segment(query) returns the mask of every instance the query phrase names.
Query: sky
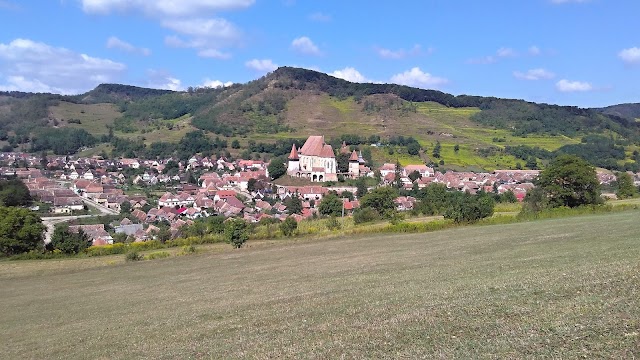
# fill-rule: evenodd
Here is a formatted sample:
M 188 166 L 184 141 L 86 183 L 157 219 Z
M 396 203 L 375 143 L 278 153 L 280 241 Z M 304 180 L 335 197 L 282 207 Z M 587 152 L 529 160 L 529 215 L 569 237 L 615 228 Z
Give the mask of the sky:
M 355 82 L 394 83 L 459 94 L 503 97 L 555 104 L 594 107 L 640 101 L 640 0 L 424 0 L 420 1 L 348 0 L 0 0 L 0 91 L 49 92 L 67 94 L 83 93 L 102 83 L 116 83 L 175 90 L 206 86 L 214 87 L 254 80 L 281 66 L 305 67 Z

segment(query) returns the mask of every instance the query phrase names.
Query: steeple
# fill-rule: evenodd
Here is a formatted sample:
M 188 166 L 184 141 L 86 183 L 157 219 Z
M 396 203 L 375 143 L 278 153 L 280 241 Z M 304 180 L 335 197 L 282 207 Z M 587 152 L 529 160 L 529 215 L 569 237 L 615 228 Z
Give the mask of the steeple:
M 299 157 L 295 144 L 293 144 L 292 147 L 290 154 L 288 158 L 290 160 L 299 160 Z
M 358 155 L 354 149 L 349 159 L 350 162 L 358 162 L 359 160 Z

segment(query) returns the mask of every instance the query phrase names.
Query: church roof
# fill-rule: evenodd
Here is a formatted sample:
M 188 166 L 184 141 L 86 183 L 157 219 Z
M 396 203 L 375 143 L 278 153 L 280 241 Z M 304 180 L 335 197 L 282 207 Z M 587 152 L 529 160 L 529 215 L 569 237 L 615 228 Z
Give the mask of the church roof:
M 302 148 L 299 150 L 299 154 L 307 156 L 313 156 L 334 158 L 335 156 L 331 145 L 325 144 L 323 136 L 310 136 L 306 141 Z

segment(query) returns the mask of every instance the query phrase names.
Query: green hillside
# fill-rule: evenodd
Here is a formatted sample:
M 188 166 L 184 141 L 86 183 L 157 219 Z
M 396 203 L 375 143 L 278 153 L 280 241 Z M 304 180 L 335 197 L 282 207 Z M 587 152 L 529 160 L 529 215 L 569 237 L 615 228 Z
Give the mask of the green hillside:
M 557 358 L 561 359 L 634 358 L 640 353 L 640 310 L 638 265 L 639 251 L 637 211 L 624 212 L 503 225 L 466 227 L 421 234 L 359 236 L 328 240 L 285 242 L 270 245 L 251 241 L 248 248 L 233 251 L 228 244 L 199 247 L 201 254 L 125 264 L 124 255 L 62 260 L 0 262 L 0 300 L 4 311 L 0 312 L 0 345 L 6 358 L 124 359 L 227 358 L 463 358 Z
M 218 89 L 198 88 L 182 92 L 147 89 L 124 85 L 104 84 L 85 94 L 74 96 L 63 96 L 46 94 L 2 93 L 0 97 L 0 139 L 16 147 L 27 148 L 39 138 L 51 136 L 55 131 L 43 131 L 42 127 L 69 128 L 87 132 L 96 138 L 82 146 L 111 142 L 114 137 L 134 142 L 128 146 L 135 155 L 145 156 L 144 148 L 156 142 L 177 144 L 190 130 L 202 129 L 212 141 L 217 137 L 225 139 L 227 146 L 238 139 L 242 148 L 224 150 L 239 154 L 247 149 L 258 157 L 264 148 L 251 146 L 251 141 L 264 144 L 283 143 L 313 135 L 321 134 L 338 142 L 346 134 L 356 134 L 364 138 L 378 136 L 383 144 L 394 138 L 409 137 L 421 145 L 421 154 L 408 154 L 403 142 L 398 147 L 370 150 L 377 162 L 400 160 L 404 163 L 431 162 L 455 167 L 491 169 L 537 163 L 541 166 L 553 156 L 555 151 L 586 152 L 595 165 L 611 168 L 621 168 L 638 166 L 633 151 L 640 140 L 640 124 L 634 120 L 597 110 L 532 103 L 518 100 L 471 96 L 456 96 L 433 90 L 426 90 L 391 84 L 364 84 L 352 83 L 310 70 L 283 67 L 266 76 L 251 82 Z M 48 149 L 55 151 L 68 151 L 67 147 L 53 146 L 40 141 L 34 149 Z M 440 156 L 433 156 L 433 150 L 439 142 L 441 147 Z M 69 138 L 86 137 L 86 134 L 72 133 Z M 176 146 L 161 145 L 170 150 Z M 590 150 L 582 151 L 582 146 L 588 146 Z M 361 146 L 371 145 L 365 141 Z

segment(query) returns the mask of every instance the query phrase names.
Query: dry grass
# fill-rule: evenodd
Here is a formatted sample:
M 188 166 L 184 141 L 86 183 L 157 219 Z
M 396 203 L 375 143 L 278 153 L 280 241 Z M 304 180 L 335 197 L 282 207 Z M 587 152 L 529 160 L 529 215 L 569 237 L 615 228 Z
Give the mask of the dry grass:
M 246 249 L 139 262 L 103 264 L 92 267 L 79 265 L 83 259 L 36 263 L 57 264 L 41 272 L 18 272 L 21 267 L 32 268 L 33 262 L 0 262 L 0 300 L 4 307 L 0 315 L 0 345 L 6 358 L 353 358 L 632 358 L 640 354 L 640 283 L 638 259 L 640 255 L 638 212 L 617 213 L 496 226 L 466 227 L 425 234 L 367 236 L 308 242 L 285 242 L 280 246 L 259 246 Z
M 77 104 L 65 102 L 61 102 L 56 106 L 49 107 L 49 110 L 53 117 L 60 121 L 60 126 L 65 126 L 84 129 L 94 135 L 108 134 L 108 130 L 107 126 L 113 124 L 114 120 L 122 115 L 119 111 L 117 105 L 113 104 Z M 72 119 L 80 120 L 82 124 L 70 123 L 67 122 Z

